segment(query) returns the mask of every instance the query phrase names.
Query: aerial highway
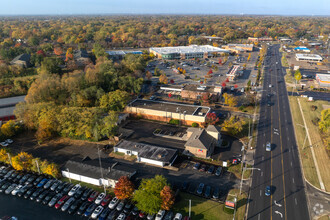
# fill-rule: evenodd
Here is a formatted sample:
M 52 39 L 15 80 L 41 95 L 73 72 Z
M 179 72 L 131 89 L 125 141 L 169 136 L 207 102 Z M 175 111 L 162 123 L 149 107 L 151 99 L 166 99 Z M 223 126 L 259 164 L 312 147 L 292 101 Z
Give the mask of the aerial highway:
M 260 114 L 258 126 L 258 135 L 255 156 L 254 168 L 250 192 L 247 219 L 263 220 L 274 219 L 284 219 L 286 220 L 297 219 L 301 220 L 310 219 L 305 192 L 304 181 L 302 176 L 297 146 L 295 138 L 287 92 L 284 77 L 283 67 L 281 65 L 281 57 L 279 51 L 279 45 L 269 46 L 264 64 L 265 71 L 263 85 L 262 97 L 260 103 Z M 272 189 L 269 196 L 265 195 L 265 190 L 268 185 Z M 271 151 L 266 151 L 266 143 L 271 142 Z

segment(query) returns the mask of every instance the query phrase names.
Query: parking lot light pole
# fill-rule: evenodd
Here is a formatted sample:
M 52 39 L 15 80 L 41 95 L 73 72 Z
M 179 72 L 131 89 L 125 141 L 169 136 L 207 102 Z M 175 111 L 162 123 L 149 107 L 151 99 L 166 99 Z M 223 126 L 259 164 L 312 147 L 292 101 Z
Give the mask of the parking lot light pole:
M 243 178 L 244 172 L 247 170 L 255 170 L 253 169 L 260 171 L 262 170 L 259 168 L 248 168 L 244 167 L 242 173 L 240 185 L 240 190 L 239 195 L 241 195 L 242 188 Z

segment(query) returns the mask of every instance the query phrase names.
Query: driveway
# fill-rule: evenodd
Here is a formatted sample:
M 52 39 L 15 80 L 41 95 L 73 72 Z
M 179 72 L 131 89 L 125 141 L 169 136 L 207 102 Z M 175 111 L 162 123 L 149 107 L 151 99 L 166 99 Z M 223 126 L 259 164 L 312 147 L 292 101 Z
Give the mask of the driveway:
M 236 138 L 231 136 L 225 135 L 222 134 L 222 139 L 228 142 L 229 142 L 229 146 L 226 148 L 218 148 L 220 147 L 215 148 L 214 154 L 213 154 L 212 158 L 216 160 L 224 161 L 231 160 L 242 154 L 242 150 L 241 152 L 242 147 L 242 143 Z

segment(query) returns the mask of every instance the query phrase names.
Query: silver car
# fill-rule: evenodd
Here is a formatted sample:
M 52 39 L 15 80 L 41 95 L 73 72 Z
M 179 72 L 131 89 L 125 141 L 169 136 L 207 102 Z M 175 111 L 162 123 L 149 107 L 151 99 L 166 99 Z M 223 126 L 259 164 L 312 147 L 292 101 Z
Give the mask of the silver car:
M 67 200 L 64 204 L 61 209 L 62 211 L 66 211 L 72 204 L 75 200 L 72 196 L 71 198 Z
M 271 151 L 271 144 L 272 143 L 268 142 L 266 144 L 266 151 Z
M 16 185 L 15 183 L 11 185 L 5 190 L 5 194 L 9 194 L 17 187 L 17 183 Z

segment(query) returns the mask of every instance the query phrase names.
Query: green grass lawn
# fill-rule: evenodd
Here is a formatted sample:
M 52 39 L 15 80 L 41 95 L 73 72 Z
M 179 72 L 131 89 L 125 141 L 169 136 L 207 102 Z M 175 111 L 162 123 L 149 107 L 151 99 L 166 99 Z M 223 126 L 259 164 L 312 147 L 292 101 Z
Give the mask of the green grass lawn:
M 224 204 L 196 196 L 186 193 L 181 192 L 173 208 L 173 213 L 180 213 L 184 216 L 189 216 L 189 200 L 191 200 L 191 219 L 220 220 L 232 220 L 234 215 L 229 214 L 224 211 Z M 246 195 L 242 194 L 241 196 L 238 196 L 237 208 L 236 215 L 235 219 L 239 220 L 242 219 L 245 213 Z M 238 190 L 236 189 L 230 192 L 232 194 L 238 194 Z
M 237 164 L 235 165 L 231 165 L 228 167 L 228 171 L 234 173 L 237 178 L 241 179 L 242 175 L 242 173 L 241 164 Z M 244 172 L 243 179 L 246 179 L 250 177 L 252 171 L 251 170 L 247 170 Z M 247 165 L 247 168 L 251 168 L 252 167 L 251 165 Z

